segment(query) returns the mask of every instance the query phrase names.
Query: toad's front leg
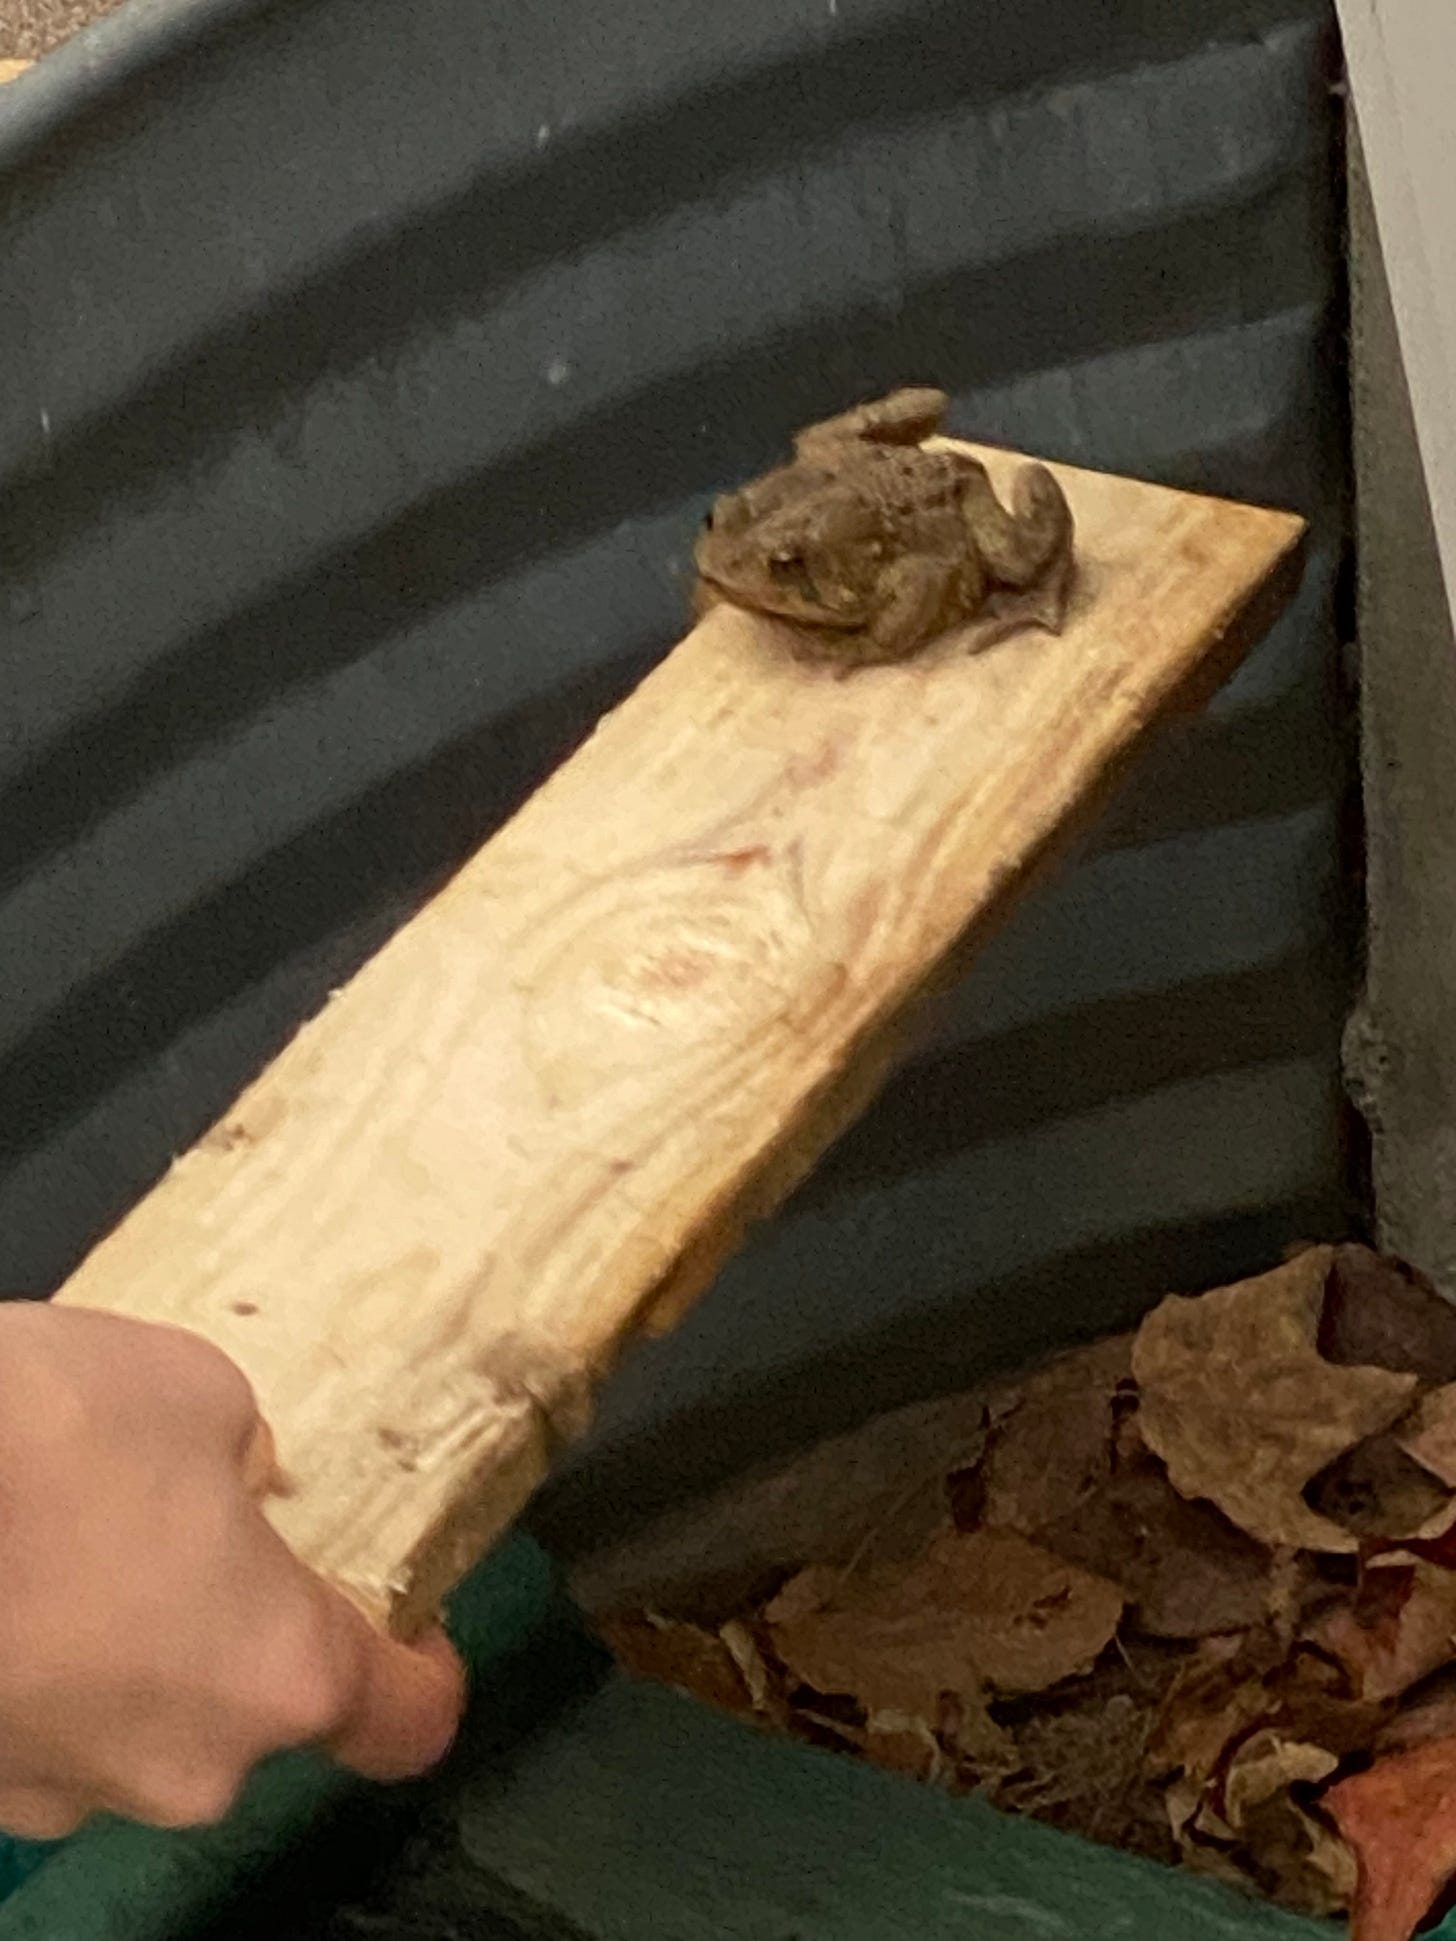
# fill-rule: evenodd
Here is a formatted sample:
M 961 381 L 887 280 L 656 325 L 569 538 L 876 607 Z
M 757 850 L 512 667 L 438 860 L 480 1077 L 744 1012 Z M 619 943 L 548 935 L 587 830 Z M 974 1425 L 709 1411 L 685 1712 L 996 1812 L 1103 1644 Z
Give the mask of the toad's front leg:
M 907 554 L 884 569 L 877 585 L 875 607 L 866 626 L 859 659 L 865 664 L 904 660 L 956 623 L 971 616 L 985 595 L 985 581 L 978 557 L 971 551 L 961 561 Z

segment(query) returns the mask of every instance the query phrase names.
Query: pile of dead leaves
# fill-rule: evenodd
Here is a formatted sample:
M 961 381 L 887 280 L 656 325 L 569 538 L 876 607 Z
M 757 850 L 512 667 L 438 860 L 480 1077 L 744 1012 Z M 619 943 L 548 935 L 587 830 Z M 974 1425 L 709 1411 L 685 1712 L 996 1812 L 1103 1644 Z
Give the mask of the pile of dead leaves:
M 1456 1870 L 1456 1311 L 1413 1271 L 1358 1247 L 1310 1248 L 1267 1275 L 1194 1298 L 1168 1297 L 1133 1334 L 1071 1353 L 987 1399 L 977 1451 L 947 1450 L 931 1513 L 888 1510 L 850 1556 L 806 1564 L 727 1619 L 706 1624 L 638 1608 L 598 1619 L 603 1636 L 626 1667 L 768 1724 L 1104 1841 L 1211 1873 L 1318 1916 L 1353 1908 L 1357 1941 L 1405 1941 L 1441 1901 Z

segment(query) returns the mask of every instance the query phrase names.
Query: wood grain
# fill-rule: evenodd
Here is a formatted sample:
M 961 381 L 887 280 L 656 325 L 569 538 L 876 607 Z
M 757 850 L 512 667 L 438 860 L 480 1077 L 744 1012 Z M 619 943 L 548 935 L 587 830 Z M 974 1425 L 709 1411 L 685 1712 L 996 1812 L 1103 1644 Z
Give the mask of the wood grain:
M 379 1622 L 406 1636 L 517 1512 L 563 1442 L 585 1426 L 592 1391 L 632 1331 L 669 1322 L 865 1102 L 891 1064 L 905 1007 L 976 942 L 1055 841 L 1091 806 L 1157 716 L 1225 672 L 1287 594 L 1304 526 L 1295 516 L 1184 495 L 1106 475 L 1057 468 L 1078 520 L 1079 578 L 1063 635 L 1026 634 L 972 655 L 973 628 L 907 663 L 841 679 L 790 657 L 784 628 L 720 607 L 693 631 L 455 879 L 361 971 L 83 1265 L 58 1297 L 195 1328 L 231 1353 L 251 1377 L 277 1440 L 286 1486 L 269 1510 L 284 1538 Z M 1008 457 L 981 452 L 1004 488 Z

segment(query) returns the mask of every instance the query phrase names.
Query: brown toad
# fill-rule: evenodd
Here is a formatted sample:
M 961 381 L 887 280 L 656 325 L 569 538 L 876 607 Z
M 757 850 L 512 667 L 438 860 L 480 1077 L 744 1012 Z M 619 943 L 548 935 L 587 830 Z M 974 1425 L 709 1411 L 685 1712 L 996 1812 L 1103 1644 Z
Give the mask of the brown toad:
M 1024 465 L 1013 483 L 1009 513 L 998 500 L 984 465 L 963 451 L 922 449 L 921 442 L 939 430 L 948 400 L 939 389 L 908 388 L 805 429 L 796 436 L 794 460 L 716 501 L 695 546 L 698 613 L 722 601 L 796 622 L 804 631 L 800 652 L 851 667 L 906 659 L 944 631 L 979 617 L 989 623 L 977 647 L 1029 625 L 1060 631 L 1071 577 L 1073 522 L 1064 494 L 1049 469 L 1036 463 Z

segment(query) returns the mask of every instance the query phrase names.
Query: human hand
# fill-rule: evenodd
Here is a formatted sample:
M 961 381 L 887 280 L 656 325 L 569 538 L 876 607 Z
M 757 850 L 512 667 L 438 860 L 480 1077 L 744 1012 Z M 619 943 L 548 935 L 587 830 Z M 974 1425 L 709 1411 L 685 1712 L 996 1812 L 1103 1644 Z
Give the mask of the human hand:
M 99 1312 L 25 1302 L 0 1303 L 0 1826 L 26 1838 L 59 1838 L 102 1809 L 168 1827 L 221 1819 L 257 1760 L 283 1747 L 316 1744 L 346 1766 L 376 1780 L 403 1779 L 431 1768 L 450 1747 L 463 1705 L 464 1671 L 441 1630 L 408 1647 L 381 1637 L 343 1597 L 302 1565 L 269 1525 L 258 1504 L 272 1471 L 271 1444 L 247 1380 L 226 1356 L 193 1334 Z

